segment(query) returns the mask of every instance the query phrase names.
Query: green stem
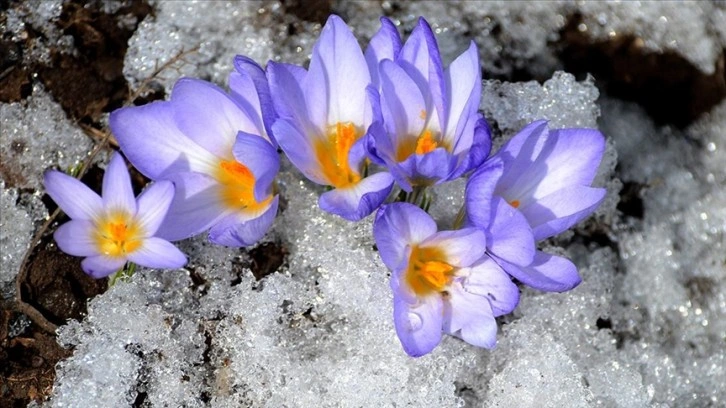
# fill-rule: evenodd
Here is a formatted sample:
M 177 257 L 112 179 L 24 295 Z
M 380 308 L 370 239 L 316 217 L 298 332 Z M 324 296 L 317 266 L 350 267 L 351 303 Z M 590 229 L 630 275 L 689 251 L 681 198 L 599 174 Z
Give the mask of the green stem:
M 109 288 L 115 285 L 119 281 L 128 282 L 135 272 L 136 268 L 136 264 L 129 262 L 127 264 L 112 275 L 111 276 L 108 282 L 108 286 Z
M 466 213 L 464 204 L 459 210 L 453 224 L 453 230 L 457 230 L 461 228 L 464 222 L 465 217 Z

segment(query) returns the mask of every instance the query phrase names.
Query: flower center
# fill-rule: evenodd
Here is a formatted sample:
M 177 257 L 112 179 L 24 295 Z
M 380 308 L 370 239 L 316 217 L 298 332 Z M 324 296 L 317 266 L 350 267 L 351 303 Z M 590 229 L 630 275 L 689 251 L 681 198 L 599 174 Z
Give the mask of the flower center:
M 510 201 L 509 204 L 516 209 L 517 208 L 520 206 L 520 201 L 515 199 L 515 200 Z
M 141 245 L 143 237 L 143 231 L 136 221 L 127 213 L 123 211 L 116 211 L 108 214 L 101 218 L 97 223 L 93 238 L 96 242 L 99 252 L 110 257 L 123 257 L 137 250 Z
M 260 209 L 266 205 L 272 199 L 272 195 L 261 202 L 257 201 L 254 196 L 255 178 L 252 172 L 247 167 L 235 160 L 221 160 L 217 172 L 216 177 L 221 186 L 220 194 L 222 201 L 226 207 L 235 210 L 244 210 L 255 211 Z
M 320 140 L 316 141 L 314 146 L 316 157 L 321 167 L 323 174 L 332 186 L 338 188 L 345 187 L 358 182 L 361 178 L 359 173 L 350 168 L 349 161 L 349 157 L 350 149 L 360 136 L 356 130 L 355 126 L 350 122 L 342 123 L 340 122 L 329 128 L 327 140 Z
M 410 138 L 399 144 L 396 154 L 396 158 L 399 163 L 405 160 L 413 154 L 422 155 L 430 152 L 441 146 L 446 147 L 441 144 L 430 130 L 426 129 L 415 139 Z
M 408 268 L 405 274 L 405 280 L 416 295 L 425 295 L 443 292 L 452 280 L 455 271 L 454 267 L 445 262 L 445 255 L 443 251 L 437 248 L 420 248 L 414 245 L 410 255 Z

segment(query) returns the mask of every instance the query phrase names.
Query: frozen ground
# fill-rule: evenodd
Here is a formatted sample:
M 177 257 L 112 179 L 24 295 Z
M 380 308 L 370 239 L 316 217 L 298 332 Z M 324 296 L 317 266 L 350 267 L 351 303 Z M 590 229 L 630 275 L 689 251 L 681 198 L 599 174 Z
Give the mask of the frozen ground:
M 478 42 L 486 72 L 505 76 L 518 71 L 552 78 L 542 84 L 485 81 L 481 108 L 494 127 L 498 146 L 531 119 L 548 118 L 552 127 L 599 126 L 608 137 L 608 150 L 596 183 L 609 187 L 609 196 L 599 211 L 575 231 L 543 243 L 549 250 L 568 255 L 580 268 L 584 283 L 566 294 L 545 294 L 525 289 L 517 312 L 503 318 L 496 350 L 478 350 L 450 337 L 429 356 L 412 360 L 403 353 L 393 330 L 387 272 L 373 247 L 370 219 L 354 225 L 317 210 L 318 189 L 286 165 L 279 179 L 286 205 L 265 241 L 284 247 L 288 253 L 283 268 L 257 282 L 249 268 L 254 261 L 248 252 L 211 246 L 201 237 L 181 243 L 192 262 L 181 271 L 144 270 L 91 301 L 86 319 L 59 328 L 58 342 L 75 350 L 72 357 L 60 363 L 56 383 L 47 407 L 200 406 L 351 406 L 620 407 L 726 407 L 726 165 L 726 101 L 683 130 L 654 123 L 638 105 L 601 95 L 592 80 L 576 81 L 572 75 L 552 71 L 560 66 L 554 44 L 569 15 L 579 10 L 585 28 L 597 41 L 613 35 L 638 35 L 649 49 L 674 51 L 706 73 L 713 72 L 726 44 L 726 13 L 722 2 L 614 4 L 595 2 L 471 3 L 455 6 L 436 3 L 382 3 L 343 2 L 335 6 L 364 40 L 376 30 L 378 15 L 385 11 L 409 30 L 420 13 L 434 23 L 445 55 L 450 59 L 473 38 Z M 199 76 L 222 84 L 234 53 L 245 53 L 261 61 L 271 58 L 303 63 L 320 27 L 288 13 L 277 3 L 164 2 L 142 23 L 130 43 L 123 71 L 132 87 L 181 50 L 199 49 L 160 74 L 157 86 L 167 89 L 179 74 Z M 12 296 L 12 281 L 31 235 L 46 214 L 35 190 L 43 170 L 51 166 L 67 168 L 90 151 L 92 144 L 39 86 L 26 102 L 0 105 L 3 134 L 0 142 L 3 164 L 25 177 L 20 184 L 1 183 L 0 288 L 5 298 Z M 440 186 L 432 211 L 444 224 L 452 219 L 462 201 L 463 181 Z M 53 18 L 58 10 L 49 6 L 21 19 Z M 622 196 L 637 210 L 617 211 Z

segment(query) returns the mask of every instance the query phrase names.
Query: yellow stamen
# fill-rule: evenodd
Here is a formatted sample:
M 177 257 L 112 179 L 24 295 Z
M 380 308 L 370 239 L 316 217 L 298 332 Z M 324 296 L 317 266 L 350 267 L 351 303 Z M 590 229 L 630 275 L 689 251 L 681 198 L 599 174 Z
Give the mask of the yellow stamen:
M 518 200 L 512 200 L 509 204 L 516 209 L 517 208 L 520 206 L 520 201 Z
M 260 203 L 254 197 L 255 178 L 250 169 L 235 160 L 221 160 L 219 166 L 216 177 L 221 186 L 220 193 L 222 202 L 230 209 L 239 210 L 256 211 L 267 205 L 273 197 L 271 195 Z
M 416 295 L 425 295 L 444 292 L 446 287 L 450 283 L 455 271 L 454 267 L 445 262 L 445 255 L 443 251 L 437 248 L 420 248 L 414 245 L 409 260 L 409 265 L 405 275 L 405 279 L 409 286 Z
M 97 222 L 94 237 L 99 252 L 110 257 L 123 257 L 137 250 L 141 245 L 143 237 L 143 232 L 137 222 L 128 213 L 121 211 L 117 211 L 106 215 Z
M 361 177 L 357 172 L 350 168 L 349 161 L 349 154 L 352 147 L 361 135 L 353 124 L 349 122 L 345 123 L 340 122 L 333 126 L 329 130 L 327 140 L 320 140 L 316 141 L 314 147 L 317 160 L 325 177 L 330 185 L 337 188 L 345 187 L 360 181 Z

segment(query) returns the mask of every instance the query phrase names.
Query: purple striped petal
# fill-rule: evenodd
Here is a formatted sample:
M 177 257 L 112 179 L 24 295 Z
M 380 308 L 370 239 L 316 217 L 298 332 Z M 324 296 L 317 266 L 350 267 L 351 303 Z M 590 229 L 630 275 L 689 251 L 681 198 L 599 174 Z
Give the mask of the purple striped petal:
M 394 172 L 394 176 L 401 174 L 405 176 L 405 183 L 397 178 L 397 181 L 401 184 L 402 188 L 406 189 L 406 184 L 415 185 L 432 185 L 441 183 L 452 180 L 450 176 L 456 171 L 458 158 L 450 153 L 441 146 L 432 151 L 423 155 L 415 154 L 397 165 L 402 173 Z
M 443 331 L 461 338 L 469 344 L 490 349 L 494 347 L 496 343 L 497 325 L 487 298 L 466 292 L 459 283 L 454 283 L 448 289 L 449 293 L 448 302 L 444 302 Z
M 498 181 L 502 174 L 503 170 L 503 165 L 500 160 L 492 159 L 487 161 L 478 169 L 474 172 L 467 182 L 465 192 L 465 207 L 468 222 L 472 225 L 482 228 L 487 228 L 491 222 L 493 209 L 492 204 L 493 193 Z
M 536 289 L 547 292 L 564 292 L 570 290 L 579 284 L 581 280 L 576 267 L 571 261 L 563 257 L 555 256 L 541 251 L 537 251 L 532 264 L 524 267 L 510 264 L 500 259 L 497 260 L 505 271 L 524 284 Z
M 114 273 L 123 267 L 127 261 L 125 258 L 113 258 L 103 255 L 98 255 L 85 258 L 81 263 L 81 267 L 85 273 L 96 279 L 104 278 Z
M 209 233 L 209 240 L 215 244 L 233 247 L 245 247 L 253 245 L 263 238 L 272 225 L 278 211 L 279 200 L 279 196 L 275 196 L 267 209 L 262 214 L 255 218 L 250 219 L 246 219 L 239 213 L 230 214 L 212 227 Z
M 408 303 L 394 293 L 393 311 L 395 328 L 399 339 L 406 353 L 413 357 L 419 357 L 429 353 L 439 344 L 442 334 L 443 312 L 443 304 L 440 296 L 432 296 L 421 298 L 418 304 L 414 306 Z
M 520 184 L 526 184 L 528 179 L 524 177 L 541 151 L 544 144 L 547 139 L 548 131 L 546 121 L 536 121 L 527 125 L 510 140 L 501 147 L 494 157 L 501 159 L 504 164 L 504 173 L 497 189 L 498 195 L 517 185 L 518 180 L 524 180 Z M 538 174 L 534 181 L 536 183 L 544 177 L 544 174 Z
M 102 199 L 93 191 L 80 181 L 68 175 L 58 171 L 52 170 L 46 172 L 44 176 L 44 185 L 48 194 L 56 203 L 71 219 L 78 220 L 93 220 L 98 218 L 103 212 L 103 206 Z
M 171 98 L 174 108 L 174 119 L 184 134 L 208 151 L 213 153 L 220 158 L 229 158 L 238 131 L 255 134 L 260 134 L 264 131 L 260 126 L 261 118 L 251 119 L 258 114 L 251 112 L 246 112 L 225 92 L 214 84 L 205 81 L 189 78 L 183 78 L 175 83 Z
M 234 65 L 238 73 L 249 76 L 253 83 L 256 92 L 259 109 L 258 111 L 261 115 L 268 138 L 272 136 L 272 125 L 278 116 L 274 108 L 268 80 L 265 71 L 255 61 L 248 57 L 240 55 L 237 55 L 234 60 Z M 244 89 L 240 89 L 230 81 L 230 87 L 233 97 L 240 99 L 244 99 L 244 95 L 250 94 L 251 90 L 246 87 Z M 272 144 L 277 147 L 276 141 L 271 137 Z
M 54 233 L 54 237 L 59 249 L 70 255 L 85 257 L 99 254 L 98 247 L 93 238 L 93 234 L 95 227 L 92 221 L 78 219 L 69 221 L 58 228 Z
M 228 213 L 220 200 L 220 186 L 216 180 L 203 174 L 189 172 L 174 174 L 170 179 L 175 184 L 175 194 L 167 214 L 155 235 L 170 241 L 175 241 L 191 237 L 207 230 Z
M 494 317 L 509 313 L 515 309 L 519 301 L 519 290 L 507 274 L 494 260 L 487 256 L 475 265 L 462 271 L 463 274 L 467 275 L 463 282 L 463 287 L 466 292 L 487 298 L 491 306 Z
M 278 63 L 270 61 L 267 69 L 271 94 L 275 110 L 279 116 L 278 123 L 281 118 L 289 121 L 300 133 L 311 134 L 319 133 L 323 130 L 315 127 L 310 123 L 308 112 L 307 103 L 303 92 L 302 83 L 308 75 L 304 69 L 295 65 Z M 273 133 L 279 143 L 279 139 L 273 123 Z
M 129 260 L 137 264 L 148 268 L 165 269 L 175 269 L 183 267 L 187 262 L 186 256 L 175 246 L 169 242 L 163 239 L 155 237 L 144 239 L 144 241 L 140 248 L 128 255 Z
M 535 240 L 541 240 L 556 235 L 568 229 L 588 216 L 600 205 L 606 194 L 606 190 L 602 188 L 597 188 L 575 185 L 554 192 L 519 209 L 527 219 L 532 228 Z
M 184 135 L 178 127 L 174 119 L 174 109 L 171 102 L 154 102 L 143 106 L 122 108 L 111 113 L 109 121 L 110 126 L 123 152 L 130 162 L 144 175 L 154 180 L 160 179 L 174 173 L 190 171 L 205 172 L 214 167 L 218 159 L 211 153 Z
M 316 124 L 331 125 L 350 122 L 358 126 L 367 127 L 371 122 L 371 113 L 365 90 L 371 81 L 366 61 L 357 40 L 349 28 L 341 18 L 331 14 L 322 30 L 319 38 L 314 47 L 307 77 L 303 82 L 303 87 L 311 120 Z
M 367 177 L 352 186 L 343 188 L 337 188 L 322 194 L 319 199 L 319 204 L 320 208 L 327 212 L 338 215 L 350 221 L 358 221 L 370 214 L 377 209 L 391 192 L 393 185 L 393 178 L 388 172 L 380 172 Z
M 373 233 L 380 256 L 386 266 L 392 271 L 396 271 L 402 263 L 408 263 L 406 247 L 420 243 L 437 231 L 436 223 L 426 212 L 414 205 L 406 203 L 394 203 L 382 206 L 377 213 L 373 228 Z
M 140 226 L 147 236 L 151 236 L 155 235 L 166 216 L 175 194 L 175 189 L 173 183 L 165 180 L 154 182 L 154 183 L 139 195 L 137 200 L 138 210 L 136 214 L 136 218 Z
M 129 173 L 123 158 L 120 153 L 114 153 L 107 168 L 103 178 L 102 195 L 103 204 L 106 211 L 115 210 L 120 210 L 130 215 L 134 215 L 138 211 Z
M 500 197 L 494 196 L 492 200 L 492 204 L 494 211 L 491 223 L 487 230 L 487 245 L 490 253 L 515 265 L 528 265 L 532 262 L 535 252 L 535 241 L 529 224 L 522 214 Z
M 426 124 L 427 110 L 426 100 L 419 87 L 403 69 L 390 60 L 383 60 L 380 65 L 381 95 L 381 103 L 383 119 L 394 146 L 396 148 L 405 143 L 415 145 L 416 139 L 422 132 Z
M 472 116 L 477 116 L 481 94 L 481 72 L 476 44 L 472 41 L 469 48 L 452 62 L 444 74 L 446 86 L 448 103 L 445 117 L 447 122 L 441 125 L 445 129 L 444 133 L 452 145 L 464 131 Z
M 239 132 L 233 150 L 235 159 L 244 165 L 251 171 L 255 178 L 254 193 L 255 199 L 259 202 L 263 201 L 268 198 L 271 193 L 272 184 L 279 170 L 279 157 L 277 151 L 270 142 L 260 136 Z
M 379 64 L 382 60 L 387 59 L 395 61 L 401 49 L 402 45 L 401 38 L 393 22 L 386 17 L 380 17 L 381 27 L 375 35 L 371 39 L 365 52 L 365 56 L 371 77 L 371 82 L 377 89 L 380 83 L 378 72 Z
M 486 249 L 486 236 L 484 232 L 477 228 L 465 228 L 459 230 L 438 232 L 428 238 L 421 243 L 420 247 L 437 247 L 444 251 L 446 255 L 446 263 L 459 268 L 466 267 L 471 265 L 485 255 Z
M 301 171 L 306 177 L 317 184 L 328 185 L 328 179 L 322 172 L 315 152 L 308 137 L 300 132 L 288 119 L 278 119 L 273 126 L 273 132 L 278 143 L 289 159 L 297 169 Z

